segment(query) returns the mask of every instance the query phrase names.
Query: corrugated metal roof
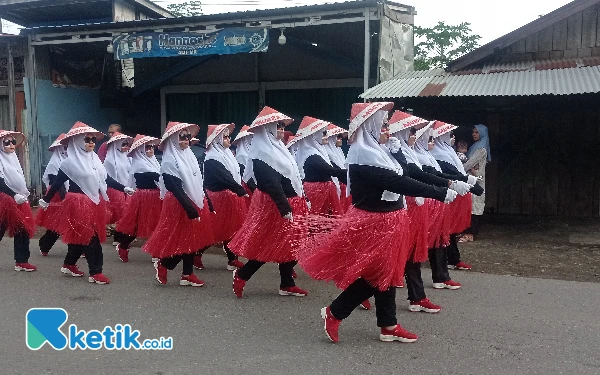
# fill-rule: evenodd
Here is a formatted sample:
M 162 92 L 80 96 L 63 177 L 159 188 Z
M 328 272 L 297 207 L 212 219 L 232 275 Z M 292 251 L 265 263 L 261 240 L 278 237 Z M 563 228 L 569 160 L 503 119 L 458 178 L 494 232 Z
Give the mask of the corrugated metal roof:
M 412 97 L 451 96 L 519 96 L 542 95 L 567 95 L 600 92 L 600 59 L 587 59 L 587 65 L 582 65 L 580 60 L 573 68 L 552 69 L 547 67 L 562 66 L 574 66 L 566 60 L 506 64 L 486 67 L 478 72 L 473 71 L 449 73 L 442 70 L 431 70 L 418 75 L 414 72 L 404 73 L 389 81 L 384 82 L 366 91 L 360 97 L 367 99 L 382 99 Z

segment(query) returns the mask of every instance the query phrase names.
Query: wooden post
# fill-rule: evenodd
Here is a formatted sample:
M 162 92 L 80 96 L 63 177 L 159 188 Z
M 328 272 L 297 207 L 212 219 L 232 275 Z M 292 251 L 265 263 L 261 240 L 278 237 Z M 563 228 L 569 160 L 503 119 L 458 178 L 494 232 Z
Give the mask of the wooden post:
M 14 131 L 17 130 L 16 117 L 16 99 L 15 89 L 16 91 L 15 82 L 14 62 L 11 45 L 10 41 L 7 45 L 7 55 L 8 83 L 8 92 L 9 114 L 9 129 Z
M 35 196 L 39 196 L 42 192 L 42 154 L 41 143 L 38 125 L 37 98 L 37 92 L 36 77 L 37 79 L 35 48 L 32 44 L 34 38 L 30 35 L 28 38 L 27 69 L 29 92 L 29 103 L 27 103 L 28 111 L 28 119 L 27 123 L 28 127 L 24 126 L 24 133 L 28 136 L 26 152 L 26 169 L 29 174 L 31 187 Z
M 365 39 L 364 62 L 364 78 L 363 91 L 367 91 L 369 89 L 370 67 L 370 12 L 369 8 L 366 8 L 364 13 L 365 23 Z

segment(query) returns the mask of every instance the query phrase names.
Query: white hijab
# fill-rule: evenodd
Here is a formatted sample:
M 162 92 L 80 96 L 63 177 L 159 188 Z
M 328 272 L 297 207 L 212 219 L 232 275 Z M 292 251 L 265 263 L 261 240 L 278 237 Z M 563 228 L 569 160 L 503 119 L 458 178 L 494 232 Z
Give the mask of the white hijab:
M 410 165 L 411 163 L 417 165 L 422 170 L 422 166 L 418 159 L 418 157 L 414 150 L 409 146 L 408 147 L 407 141 L 410 135 L 410 128 L 401 130 L 391 135 L 397 138 L 400 142 L 402 152 L 407 161 Z
M 251 160 L 255 159 L 263 161 L 279 173 L 290 180 L 293 187 L 297 195 L 301 197 L 304 196 L 301 177 L 295 159 L 286 148 L 282 141 L 277 139 L 277 123 L 274 122 L 255 128 L 251 147 L 249 155 Z M 256 181 L 254 177 L 253 163 L 250 162 L 246 167 L 243 179 L 246 182 L 253 178 Z
M 235 157 L 238 163 L 246 167 L 251 160 L 249 156 L 253 135 L 248 135 L 236 141 L 236 152 Z
M 318 132 L 312 134 L 297 142 L 297 151 L 296 158 L 301 178 L 304 179 L 305 177 L 304 165 L 306 161 L 310 156 L 317 155 L 321 157 L 328 165 L 332 166 L 332 163 L 328 155 L 327 149 L 322 143 L 322 135 L 321 137 Z M 341 191 L 339 179 L 335 177 L 331 177 L 331 179 L 334 183 L 339 197 L 341 197 Z
M 49 162 L 44 172 L 42 180 L 46 187 L 46 188 L 50 188 L 49 175 L 57 175 L 61 164 L 67 157 L 67 152 L 64 146 L 61 145 L 55 148 L 51 151 L 53 152 Z M 68 189 L 68 181 L 64 183 Z
M 128 186 L 136 186 L 134 175 L 137 173 L 155 173 L 160 174 L 160 169 L 161 167 L 156 157 L 157 156 L 147 157 L 145 150 L 145 145 L 141 145 L 135 149 L 132 153 L 132 160 L 130 172 L 130 180 Z
M 80 134 L 69 138 L 67 150 L 68 157 L 61 163 L 60 168 L 74 183 L 80 187 L 84 194 L 93 201 L 96 205 L 100 203 L 100 195 L 108 202 L 106 178 L 107 180 L 107 172 L 104 166 L 94 151 L 86 152 L 84 142 L 85 134 Z
M 30 194 L 27 188 L 25 179 L 22 168 L 17 157 L 16 152 L 8 153 L 4 152 L 4 148 L 3 141 L 13 137 L 10 135 L 0 139 L 0 162 L 0 178 L 4 179 L 7 186 L 16 193 L 28 197 Z
M 204 200 L 203 177 L 197 160 L 194 154 L 189 147 L 183 150 L 179 147 L 179 131 L 169 137 L 165 142 L 161 168 L 161 175 L 159 183 L 161 191 L 161 199 L 165 196 L 167 191 L 163 179 L 162 174 L 167 174 L 173 176 L 182 180 L 184 192 L 201 210 L 204 206 Z
M 120 151 L 123 142 L 130 139 L 123 139 L 117 140 L 108 145 L 107 155 L 105 160 L 104 165 L 109 176 L 123 185 L 128 186 L 130 180 L 131 160 L 127 157 L 127 153 Z
M 328 155 L 331 162 L 339 168 L 344 169 L 346 162 L 346 158 L 341 148 L 336 146 L 337 136 L 332 136 L 328 138 L 328 142 L 325 146 Z
M 215 160 L 221 163 L 231 174 L 236 182 L 241 185 L 241 175 L 240 168 L 238 162 L 229 148 L 225 148 L 223 145 L 223 140 L 224 130 L 211 142 L 211 144 L 207 145 L 208 149 L 206 153 L 205 161 L 210 160 Z
M 434 139 L 435 148 L 430 152 L 437 161 L 443 161 L 448 163 L 456 167 L 456 168 L 461 174 L 466 175 L 464 168 L 462 163 L 458 157 L 454 149 L 450 146 L 451 136 L 450 132 L 448 132 Z
M 428 142 L 431 132 L 430 123 L 422 134 L 417 139 L 413 147 L 414 151 L 418 158 L 418 160 L 422 166 L 427 166 L 435 168 L 437 172 L 442 172 L 441 168 L 435 159 L 428 150 Z
M 403 171 L 401 167 L 390 154 L 386 146 L 382 147 L 379 143 L 379 139 L 384 117 L 387 116 L 387 111 L 379 110 L 366 120 L 357 130 L 354 136 L 355 138 L 351 145 L 347 159 L 348 166 L 352 164 L 378 167 L 390 170 L 402 177 Z M 391 201 L 396 201 L 400 198 L 399 194 L 393 193 L 385 190 L 382 196 L 382 200 Z M 350 195 L 350 191 L 351 179 L 348 171 L 348 178 L 347 195 Z

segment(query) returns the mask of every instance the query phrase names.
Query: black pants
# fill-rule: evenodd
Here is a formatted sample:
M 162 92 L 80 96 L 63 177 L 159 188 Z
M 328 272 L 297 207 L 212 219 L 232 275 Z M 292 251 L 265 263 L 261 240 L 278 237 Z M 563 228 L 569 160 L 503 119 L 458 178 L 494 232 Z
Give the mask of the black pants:
M 448 269 L 448 264 L 446 250 L 448 249 L 444 247 L 439 248 L 429 249 L 429 260 L 432 272 L 432 279 L 434 283 L 439 283 L 444 282 L 450 280 Z
M 45 253 L 48 253 L 54 245 L 60 236 L 60 234 L 56 232 L 49 230 L 47 230 L 42 236 L 39 240 L 39 246 L 41 251 Z
M 103 256 L 102 247 L 98 237 L 96 234 L 90 241 L 89 245 L 82 245 L 68 244 L 68 251 L 64 261 L 64 265 L 75 265 L 83 253 L 85 253 L 90 275 L 94 275 L 102 273 L 103 261 Z
M 471 215 L 471 227 L 466 230 L 465 233 L 471 234 L 474 236 L 479 234 L 481 222 L 482 215 Z
M 30 255 L 30 251 L 29 246 L 30 241 L 29 236 L 25 230 L 21 230 L 16 233 L 14 237 L 14 258 L 16 263 L 27 263 L 29 259 Z M 0 227 L 0 242 L 4 236 L 6 229 L 5 227 Z
M 371 286 L 368 282 L 361 278 L 359 278 L 347 288 L 331 303 L 330 308 L 332 315 L 336 318 L 341 320 L 345 319 L 364 301 L 375 295 L 375 300 L 377 323 L 378 327 L 382 327 L 393 326 L 397 324 L 396 313 L 396 303 L 395 299 L 396 289 L 391 287 L 387 290 L 382 292 Z
M 461 260 L 460 251 L 458 247 L 458 235 L 454 234 L 453 233 L 450 237 L 450 243 L 448 247 L 446 252 L 447 256 L 447 263 L 450 265 L 454 265 L 458 264 Z
M 419 301 L 426 298 L 421 272 L 421 263 L 407 262 L 405 269 L 405 277 L 408 294 L 408 301 L 413 302 Z
M 132 236 L 116 231 L 114 235 L 114 238 L 115 242 L 119 242 L 119 247 L 123 249 L 129 249 L 130 245 L 134 241 L 136 237 Z
M 224 246 L 224 250 L 227 256 L 228 260 L 228 262 L 230 262 L 238 259 L 238 256 L 232 252 L 228 246 L 228 243 L 231 241 L 225 241 L 223 242 Z M 209 247 L 207 247 L 199 251 L 199 255 L 202 256 L 203 254 Z
M 297 261 L 288 262 L 279 264 L 279 268 L 281 281 L 280 286 L 282 288 L 287 287 L 291 287 L 295 286 L 295 282 L 293 276 L 292 277 L 294 267 L 297 263 Z M 237 276 L 243 280 L 247 281 L 266 263 L 255 260 L 249 260 L 244 266 L 237 271 Z
M 189 275 L 193 274 L 194 258 L 195 254 L 185 254 L 183 255 L 179 255 L 167 258 L 160 259 L 160 264 L 169 270 L 174 270 L 179 263 L 183 260 L 183 270 L 182 275 Z

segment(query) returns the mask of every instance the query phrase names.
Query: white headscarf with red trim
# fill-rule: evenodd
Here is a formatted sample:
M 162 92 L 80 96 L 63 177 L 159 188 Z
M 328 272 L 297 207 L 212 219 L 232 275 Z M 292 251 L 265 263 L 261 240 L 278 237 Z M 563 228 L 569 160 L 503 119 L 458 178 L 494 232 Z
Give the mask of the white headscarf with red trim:
M 131 145 L 132 140 L 128 138 L 120 139 L 113 142 L 108 145 L 107 155 L 104 164 L 108 174 L 112 178 L 123 185 L 128 186 L 130 179 L 131 161 L 126 152 L 122 152 L 121 149 L 123 142 L 127 141 Z
M 7 186 L 16 193 L 28 197 L 30 194 L 28 190 L 22 168 L 17 157 L 16 152 L 8 153 L 4 152 L 4 145 L 3 143 L 5 139 L 12 139 L 13 135 L 8 135 L 0 139 L 0 178 L 4 179 Z
M 43 175 L 42 180 L 46 187 L 46 189 L 50 187 L 49 175 L 57 175 L 61 164 L 67 157 L 67 151 L 65 146 L 59 145 L 52 150 L 52 155 L 46 168 Z M 68 189 L 68 181 L 64 183 Z
M 450 146 L 451 137 L 451 133 L 449 132 L 441 135 L 434 139 L 434 144 L 435 146 L 431 152 L 432 156 L 438 161 L 443 161 L 452 165 L 458 170 L 461 174 L 466 175 L 463 165 L 452 146 Z
M 136 148 L 131 154 L 132 155 L 131 160 L 130 179 L 129 186 L 135 186 L 135 179 L 134 175 L 137 173 L 156 173 L 160 174 L 161 167 L 156 157 L 157 156 L 148 157 L 145 150 L 145 144 Z
M 231 174 L 236 182 L 241 185 L 241 174 L 239 165 L 235 157 L 230 149 L 223 146 L 223 137 L 226 130 L 223 130 L 208 146 L 207 144 L 208 150 L 206 153 L 205 161 L 210 160 L 215 160 L 221 163 Z

